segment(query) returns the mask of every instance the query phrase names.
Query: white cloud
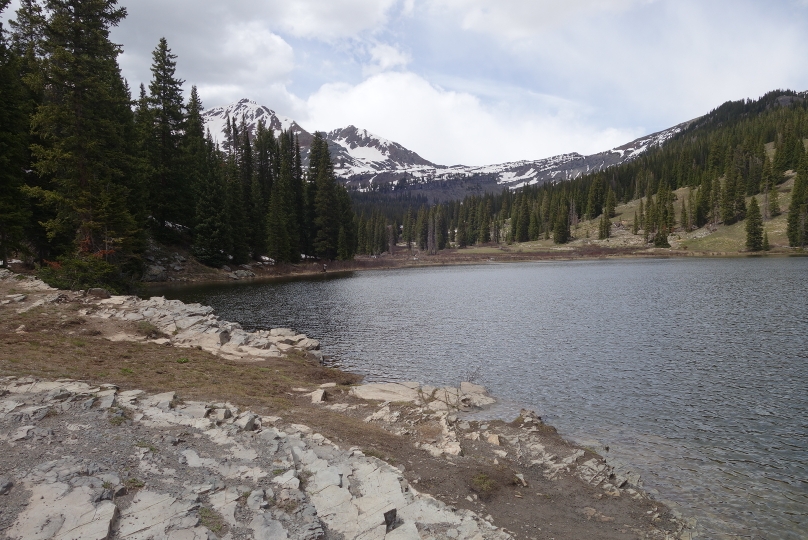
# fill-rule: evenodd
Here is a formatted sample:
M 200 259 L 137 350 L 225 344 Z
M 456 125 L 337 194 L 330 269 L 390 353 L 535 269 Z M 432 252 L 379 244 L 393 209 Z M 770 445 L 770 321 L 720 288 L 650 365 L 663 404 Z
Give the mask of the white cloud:
M 258 83 L 286 79 L 294 68 L 294 53 L 292 47 L 281 37 L 271 32 L 258 22 L 251 22 L 243 25 L 229 25 L 226 29 L 221 51 L 219 65 L 226 66 L 232 66 L 239 80 L 246 82 Z
M 477 165 L 523 159 L 535 159 L 569 151 L 592 152 L 607 149 L 632 139 L 641 133 L 636 130 L 598 130 L 586 125 L 573 108 L 558 110 L 528 111 L 516 109 L 504 103 L 487 106 L 472 94 L 445 90 L 410 72 L 386 72 L 371 77 L 356 85 L 342 83 L 325 85 L 307 100 L 310 127 L 320 129 L 331 129 L 352 124 L 396 141 L 435 163 Z
M 405 68 L 412 60 L 411 56 L 407 53 L 401 51 L 398 47 L 382 43 L 377 43 L 371 47 L 369 51 L 370 59 L 370 64 L 365 66 L 363 71 L 366 75 L 386 71 L 397 68 Z
M 269 2 L 271 6 L 268 20 L 277 20 L 279 27 L 298 37 L 329 40 L 354 36 L 364 31 L 371 30 L 385 23 L 390 9 L 396 4 L 398 0 L 330 0 L 326 2 L 319 0 L 282 0 Z
M 531 50 L 546 72 L 556 74 L 558 82 L 570 87 L 569 93 L 558 87 L 556 91 L 600 104 L 601 108 L 627 111 L 632 116 L 645 118 L 659 128 L 703 114 L 728 99 L 755 98 L 775 88 L 804 89 L 808 79 L 802 52 L 808 44 L 803 26 L 798 22 L 784 19 L 783 14 L 751 1 L 735 2 L 730 10 L 726 5 L 681 0 L 658 3 L 643 12 L 640 26 L 631 16 L 605 24 L 596 18 L 584 19 L 548 36 Z
M 490 34 L 498 38 L 513 39 L 529 38 L 546 29 L 573 18 L 581 16 L 588 17 L 606 11 L 621 11 L 640 3 L 647 3 L 654 0 L 470 0 L 428 0 L 430 7 L 437 11 L 447 11 L 460 17 L 463 28 Z

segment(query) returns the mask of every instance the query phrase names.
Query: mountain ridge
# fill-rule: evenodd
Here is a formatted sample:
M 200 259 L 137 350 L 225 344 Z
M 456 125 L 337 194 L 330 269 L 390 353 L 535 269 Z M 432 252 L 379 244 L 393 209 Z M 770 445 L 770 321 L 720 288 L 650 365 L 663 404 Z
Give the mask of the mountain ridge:
M 353 125 L 323 132 L 331 154 L 336 176 L 352 189 L 369 190 L 383 184 L 415 186 L 466 179 L 483 179 L 489 186 L 493 183 L 500 188 L 516 189 L 524 186 L 572 179 L 633 160 L 651 148 L 661 145 L 702 117 L 647 135 L 605 151 L 589 155 L 574 152 L 552 156 L 536 160 L 522 160 L 478 166 L 435 164 L 400 144 Z M 293 119 L 279 115 L 267 107 L 245 98 L 230 104 L 205 111 L 202 116 L 214 139 L 221 142 L 225 141 L 226 121 L 228 117 L 239 123 L 243 120 L 248 129 L 254 133 L 261 118 L 278 136 L 282 130 L 292 130 L 300 142 L 303 161 L 308 163 L 308 151 L 314 136 Z

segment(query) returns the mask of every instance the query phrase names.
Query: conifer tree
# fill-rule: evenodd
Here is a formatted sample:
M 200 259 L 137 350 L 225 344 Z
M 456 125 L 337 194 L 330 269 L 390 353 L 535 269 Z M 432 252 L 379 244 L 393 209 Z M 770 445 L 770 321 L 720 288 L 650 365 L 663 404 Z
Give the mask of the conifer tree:
M 336 258 L 338 254 L 339 233 L 341 222 L 340 209 L 336 184 L 327 144 L 321 134 L 317 133 L 313 145 L 317 144 L 319 148 L 317 155 L 320 162 L 317 167 L 315 206 L 315 217 L 316 235 L 314 241 L 314 247 L 316 255 L 321 258 L 332 260 Z
M 294 211 L 294 196 L 292 187 L 295 162 L 293 142 L 291 134 L 287 131 L 280 134 L 278 175 L 273 183 L 267 220 L 267 247 L 272 258 L 279 262 L 298 262 L 300 253 L 299 246 L 300 235 L 298 218 Z
M 151 68 L 152 79 L 149 85 L 149 101 L 153 121 L 150 150 L 151 171 L 150 188 L 150 199 L 152 203 L 152 215 L 160 227 L 165 227 L 169 223 L 187 226 L 191 224 L 191 218 L 194 206 L 193 193 L 185 188 L 183 176 L 183 164 L 182 140 L 185 117 L 182 89 L 183 81 L 175 77 L 177 56 L 169 49 L 165 38 L 161 38 L 152 55 L 153 60 Z
M 227 254 L 231 249 L 231 234 L 229 223 L 228 207 L 226 203 L 227 197 L 227 189 L 223 173 L 223 164 L 219 152 L 208 133 L 205 150 L 205 165 L 199 187 L 194 230 L 194 242 L 192 248 L 195 257 L 204 264 L 215 267 L 221 267 L 228 262 Z
M 614 191 L 610 188 L 609 188 L 606 200 L 605 211 L 607 215 L 607 218 L 611 218 L 615 217 L 615 213 L 616 199 Z
M 126 11 L 113 0 L 47 0 L 46 8 L 49 18 L 44 27 L 42 78 L 44 99 L 32 117 L 32 131 L 40 140 L 32 148 L 37 173 L 50 179 L 51 187 L 33 191 L 56 206 L 56 216 L 44 224 L 50 237 L 72 233 L 74 238 L 72 255 L 81 259 L 80 268 L 95 268 L 111 288 L 121 288 L 113 282 L 120 275 L 114 267 L 105 267 L 100 263 L 127 265 L 135 247 L 138 235 L 136 224 L 127 207 L 128 190 L 125 182 L 131 171 L 129 130 L 131 121 L 130 98 L 116 61 L 121 49 L 109 40 L 110 29 L 125 17 Z M 85 281 L 79 276 L 67 286 L 81 286 Z
M 528 240 L 529 226 L 529 213 L 527 201 L 527 197 L 523 197 L 518 209 L 517 220 L 517 224 L 515 234 L 515 242 L 525 242 Z
M 568 242 L 570 238 L 570 229 L 568 217 L 569 209 L 566 202 L 562 202 L 556 214 L 556 218 L 553 233 L 553 241 L 557 244 L 564 244 Z
M 804 154 L 794 183 L 789 210 L 787 217 L 787 234 L 789 241 L 789 245 L 793 247 L 803 247 L 808 239 L 808 225 L 806 225 L 808 213 L 808 157 Z
M 641 197 L 639 204 L 639 209 L 637 219 L 638 223 L 637 224 L 637 229 L 643 228 L 645 210 L 643 200 Z
M 211 150 L 207 148 L 204 122 L 202 118 L 203 106 L 196 86 L 192 86 L 189 100 L 186 107 L 187 114 L 184 121 L 183 132 L 181 141 L 182 159 L 182 171 L 184 190 L 189 198 L 196 204 L 197 198 L 201 196 L 202 184 L 206 175 L 208 155 Z M 195 213 L 194 218 L 191 223 L 195 223 L 195 217 L 199 213 Z
M 467 237 L 466 224 L 464 220 L 458 223 L 456 237 L 456 241 L 459 248 L 463 248 L 468 245 L 467 241 Z
M 684 199 L 681 206 L 680 221 L 681 227 L 687 232 L 690 230 L 688 213 L 686 207 Z
M 538 213 L 535 210 L 530 213 L 530 216 L 528 230 L 528 239 L 532 241 L 538 240 L 540 234 Z
M 768 214 L 770 219 L 779 216 L 781 212 L 779 201 L 779 196 L 777 186 L 771 183 L 768 193 L 767 197 L 768 201 Z
M 736 221 L 735 192 L 735 185 L 734 178 L 729 177 L 725 179 L 721 200 L 721 219 L 725 225 L 730 225 Z
M 7 267 L 10 250 L 19 249 L 23 244 L 25 224 L 29 218 L 28 205 L 22 190 L 25 178 L 24 171 L 27 165 L 27 154 L 26 150 L 28 126 L 27 118 L 25 114 L 25 90 L 19 77 L 20 59 L 8 45 L 2 24 L 0 21 L 0 267 Z M 1 0 L 0 5 L 0 14 L 5 9 L 8 0 Z
M 764 157 L 761 178 L 761 189 L 764 194 L 763 215 L 764 221 L 775 217 L 771 212 L 770 196 L 775 187 L 774 176 L 772 169 L 770 160 L 766 157 Z
M 752 197 L 748 209 L 748 215 L 746 219 L 746 248 L 750 251 L 759 251 L 763 249 L 763 231 L 762 218 L 756 197 Z
M 767 231 L 764 231 L 762 249 L 765 251 L 769 251 L 770 247 L 768 233 Z

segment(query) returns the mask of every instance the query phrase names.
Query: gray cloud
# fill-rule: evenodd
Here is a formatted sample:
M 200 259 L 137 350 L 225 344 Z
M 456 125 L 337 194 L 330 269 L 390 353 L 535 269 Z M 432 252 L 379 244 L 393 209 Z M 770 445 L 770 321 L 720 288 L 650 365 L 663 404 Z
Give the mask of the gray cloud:
M 407 145 L 433 161 L 469 163 L 543 157 L 562 151 L 599 151 L 633 136 L 661 129 L 703 113 L 729 99 L 752 98 L 777 87 L 808 89 L 808 65 L 802 60 L 808 44 L 808 0 L 714 0 L 534 0 L 282 0 L 123 0 L 130 14 L 112 36 L 125 46 L 120 65 L 133 88 L 150 80 L 151 51 L 163 36 L 178 57 L 178 76 L 198 86 L 206 107 L 219 106 L 246 96 L 298 120 L 309 129 L 329 129 L 352 123 Z

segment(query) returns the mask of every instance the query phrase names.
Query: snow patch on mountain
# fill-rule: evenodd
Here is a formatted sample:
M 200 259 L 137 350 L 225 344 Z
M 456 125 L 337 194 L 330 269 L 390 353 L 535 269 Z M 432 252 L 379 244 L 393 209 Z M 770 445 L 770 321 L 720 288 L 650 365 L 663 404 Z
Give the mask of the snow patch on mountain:
M 607 151 L 587 156 L 573 152 L 536 160 L 526 160 L 480 166 L 455 165 L 451 166 L 437 165 L 397 143 L 351 125 L 325 134 L 337 176 L 347 183 L 351 183 L 360 187 L 377 181 L 386 182 L 404 179 L 410 184 L 425 184 L 430 182 L 480 176 L 494 177 L 499 185 L 513 189 L 534 184 L 574 179 L 588 173 L 600 171 L 635 159 L 652 148 L 660 146 L 687 127 L 690 121 L 646 136 Z M 292 130 L 300 142 L 304 163 L 308 162 L 308 151 L 314 136 L 290 118 L 281 116 L 268 108 L 248 99 L 243 99 L 227 106 L 211 109 L 203 113 L 203 117 L 215 140 L 223 143 L 227 118 L 234 119 L 239 126 L 243 120 L 249 130 L 254 133 L 261 118 L 277 137 L 283 130 Z
M 300 134 L 305 131 L 292 119 L 278 115 L 272 110 L 249 99 L 242 99 L 237 102 L 226 106 L 213 108 L 203 112 L 202 117 L 215 142 L 223 143 L 226 131 L 226 126 L 228 119 L 235 121 L 238 127 L 243 120 L 252 134 L 256 131 L 259 121 L 263 120 L 265 125 L 274 131 L 276 138 L 284 130 L 294 129 L 296 133 Z

